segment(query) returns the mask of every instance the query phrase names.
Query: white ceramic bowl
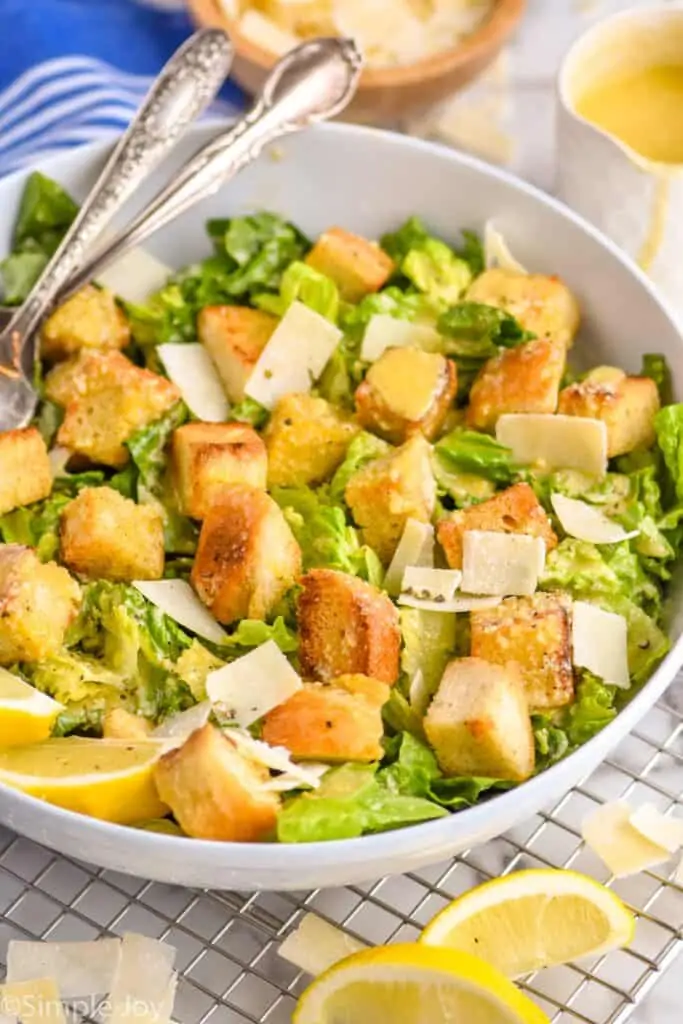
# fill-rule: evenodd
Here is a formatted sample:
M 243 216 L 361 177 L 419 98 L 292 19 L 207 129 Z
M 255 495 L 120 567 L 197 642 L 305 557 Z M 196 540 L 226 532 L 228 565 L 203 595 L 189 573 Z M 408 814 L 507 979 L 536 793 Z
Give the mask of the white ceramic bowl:
M 615 363 L 631 371 L 639 369 L 641 355 L 649 350 L 664 353 L 671 364 L 677 395 L 683 394 L 683 344 L 673 320 L 646 279 L 606 238 L 559 203 L 499 170 L 449 150 L 401 136 L 358 127 L 331 124 L 288 140 L 277 160 L 265 157 L 226 189 L 158 235 L 148 246 L 169 264 L 179 266 L 208 254 L 204 220 L 266 207 L 284 214 L 312 235 L 336 223 L 374 238 L 416 213 L 444 237 L 457 240 L 460 227 L 479 228 L 492 215 L 519 259 L 531 269 L 562 275 L 580 299 L 585 325 L 578 345 L 593 362 Z M 359 839 L 296 846 L 231 844 L 184 839 L 109 825 L 59 809 L 0 786 L 0 821 L 14 830 L 63 853 L 116 870 L 171 883 L 227 889 L 297 889 L 353 883 L 435 862 L 496 836 L 550 803 L 594 769 L 664 691 L 683 661 L 683 608 L 671 617 L 672 650 L 646 686 L 608 727 L 573 755 L 519 787 L 445 819 Z M 56 178 L 78 197 L 83 195 L 102 164 L 108 147 L 99 145 L 48 158 L 37 168 Z M 0 182 L 0 253 L 8 251 L 12 226 L 25 177 L 23 171 Z M 205 127 L 195 130 L 176 151 L 174 162 L 187 158 L 215 129 Z M 153 188 L 158 188 L 162 175 L 154 175 Z M 140 203 L 150 190 L 141 190 Z

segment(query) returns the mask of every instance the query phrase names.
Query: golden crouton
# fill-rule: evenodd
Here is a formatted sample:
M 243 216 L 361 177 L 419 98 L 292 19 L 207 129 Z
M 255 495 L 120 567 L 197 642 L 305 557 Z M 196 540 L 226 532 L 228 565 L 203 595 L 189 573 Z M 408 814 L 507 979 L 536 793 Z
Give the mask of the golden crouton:
M 0 433 L 0 516 L 18 507 L 43 499 L 49 495 L 52 487 L 52 473 L 45 442 L 37 429 L 30 427 Z
M 42 564 L 32 549 L 14 544 L 2 544 L 0 548 L 0 665 L 9 665 L 18 661 L 39 661 L 54 655 L 63 644 L 65 632 L 77 613 L 81 597 L 79 586 L 66 569 L 51 562 Z
M 472 385 L 466 416 L 466 425 L 479 430 L 492 430 L 501 415 L 509 413 L 552 413 L 556 411 L 560 384 L 565 365 L 565 350 L 561 345 L 546 339 L 538 339 L 506 350 L 486 362 Z
M 288 394 L 277 402 L 264 433 L 268 454 L 268 483 L 270 487 L 294 487 L 321 483 L 330 477 L 344 458 L 348 445 L 360 429 L 346 414 L 323 399 L 306 394 Z
M 500 268 L 487 270 L 474 280 L 467 293 L 467 300 L 494 306 L 505 310 L 515 317 L 525 329 L 538 337 L 556 341 L 566 348 L 570 347 L 579 328 L 580 314 L 578 304 L 571 291 L 558 277 L 535 274 L 526 274 Z
M 128 345 L 130 338 L 130 330 L 126 317 L 118 305 L 112 292 L 105 288 L 101 289 L 88 285 L 56 309 L 42 327 L 40 339 L 40 355 L 49 362 L 64 359 L 83 349 L 121 349 Z
M 335 570 L 313 569 L 300 580 L 303 588 L 298 601 L 298 621 L 300 637 L 300 661 L 303 674 L 329 682 L 340 676 L 362 674 L 390 685 L 396 682 L 399 672 L 400 633 L 398 612 L 387 595 L 363 580 Z
M 425 733 L 436 754 L 441 770 L 449 777 L 476 776 L 515 781 L 523 781 L 533 773 L 535 759 L 534 740 L 527 701 L 519 667 L 514 664 L 504 666 L 491 664 L 477 657 L 452 660 L 446 668 L 438 689 L 424 719 Z
M 263 721 L 263 739 L 270 744 L 287 748 L 294 758 L 325 761 L 377 761 L 384 753 L 382 745 L 383 728 L 380 704 L 366 698 L 361 690 L 348 690 L 339 685 L 337 680 L 333 684 L 307 683 L 286 701 L 268 712 Z M 366 680 L 384 689 L 382 704 L 389 698 L 389 686 L 376 680 Z M 358 679 L 354 676 L 345 678 Z
M 245 484 L 236 484 L 225 488 L 216 504 L 209 509 L 204 519 L 190 580 L 198 595 L 219 622 L 229 624 L 243 618 L 263 619 L 267 617 L 284 594 L 294 583 L 301 571 L 301 551 L 279 507 L 265 491 Z
M 197 330 L 199 338 L 214 362 L 228 397 L 234 404 L 244 399 L 244 390 L 250 375 L 261 353 L 278 323 L 277 318 L 262 311 L 240 306 L 208 306 L 199 312 L 197 320 Z
M 130 581 L 136 579 L 161 579 L 164 569 L 164 538 L 162 515 L 156 506 L 144 504 L 139 505 L 109 487 L 84 488 L 62 511 L 60 523 L 60 560 L 75 574 L 94 579 L 101 578 L 117 581 Z
M 478 530 L 511 533 L 522 533 L 543 538 L 547 552 L 557 547 L 558 539 L 552 527 L 551 522 L 535 495 L 533 490 L 527 483 L 518 483 L 480 503 L 455 512 L 440 520 L 437 526 L 437 538 L 444 550 L 448 564 L 453 569 L 462 569 L 463 535 L 468 530 Z
M 364 542 L 372 547 L 385 565 L 390 562 L 409 517 L 425 523 L 431 520 L 436 504 L 436 485 L 431 466 L 431 447 L 424 437 L 416 435 L 394 451 L 365 465 L 352 476 L 345 489 L 345 498 L 357 525 L 362 529 Z
M 401 443 L 413 434 L 420 433 L 431 440 L 441 429 L 457 392 L 457 376 L 455 364 L 438 353 L 430 353 L 409 347 L 387 349 L 371 367 L 355 394 L 355 401 L 358 417 L 362 425 L 393 443 Z
M 183 425 L 174 431 L 171 451 L 172 467 L 176 488 L 182 511 L 193 518 L 202 519 L 219 497 L 222 490 L 226 485 L 242 482 L 265 490 L 268 466 L 266 448 L 262 439 L 249 425 L 236 422 L 227 424 L 194 422 Z
M 609 380 L 605 372 L 608 368 L 601 367 L 598 375 L 589 374 L 583 381 L 570 385 L 561 392 L 559 398 L 558 413 L 598 419 L 606 423 L 609 458 L 627 453 L 636 448 L 651 446 L 655 441 L 654 418 L 660 407 L 658 390 L 654 380 L 646 377 L 630 377 L 616 371 Z
M 571 702 L 574 696 L 571 639 L 571 603 L 566 595 L 540 592 L 530 597 L 513 597 L 505 599 L 498 607 L 471 612 L 471 654 L 499 665 L 514 661 L 521 666 L 529 707 L 533 709 L 557 708 Z
M 154 776 L 157 790 L 162 801 L 169 806 L 183 831 L 189 836 L 203 839 L 238 842 L 255 842 L 269 838 L 275 827 L 281 803 L 276 795 L 264 789 L 262 784 L 269 779 L 268 770 L 241 755 L 231 740 L 212 725 L 208 724 L 190 735 L 183 745 L 163 755 L 155 767 Z
M 149 738 L 152 730 L 151 724 L 145 719 L 122 708 L 113 708 L 104 715 L 102 732 L 104 739 L 112 739 L 136 741 Z
M 85 397 L 113 387 L 123 386 L 136 379 L 137 367 L 125 356 L 116 350 L 98 351 L 85 350 L 52 368 L 45 377 L 45 389 L 46 397 L 60 405 L 65 406 L 77 399 Z
M 52 371 L 46 381 L 47 397 L 66 406 L 65 415 L 57 436 L 58 443 L 94 462 L 118 468 L 128 462 L 129 454 L 123 443 L 136 430 L 156 420 L 181 398 L 180 391 L 170 380 L 135 365 L 119 353 L 83 353 Z
M 364 238 L 337 227 L 332 227 L 321 235 L 305 260 L 308 265 L 332 279 L 336 284 L 343 300 L 356 304 L 367 294 L 379 290 L 386 282 L 394 270 L 394 264 L 390 257 L 377 246 Z

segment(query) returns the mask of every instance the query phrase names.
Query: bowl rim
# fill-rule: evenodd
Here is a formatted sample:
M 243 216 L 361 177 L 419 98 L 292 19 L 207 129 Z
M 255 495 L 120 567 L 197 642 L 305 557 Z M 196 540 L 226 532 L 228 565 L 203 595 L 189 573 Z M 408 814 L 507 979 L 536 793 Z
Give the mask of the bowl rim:
M 398 829 L 347 839 L 297 844 L 228 842 L 171 835 L 114 824 L 61 808 L 0 783 L 0 803 L 10 809 L 3 821 L 12 828 L 13 808 L 25 809 L 41 819 L 41 835 L 31 837 L 49 847 L 52 830 L 61 826 L 72 834 L 95 833 L 111 850 L 123 840 L 130 852 L 162 860 L 168 851 L 182 849 L 194 852 L 207 868 L 229 866 L 235 871 L 260 873 L 272 869 L 299 872 L 311 866 L 353 868 L 367 860 L 386 859 L 387 871 L 393 858 L 417 855 L 424 846 L 454 846 L 450 833 L 466 817 L 472 831 L 498 807 L 501 818 L 523 793 L 530 796 L 547 790 L 548 800 L 536 800 L 540 807 L 563 795 L 582 778 L 582 762 L 588 772 L 598 763 L 590 758 L 591 752 L 601 750 L 604 756 L 626 735 L 667 688 L 683 664 L 683 629 L 654 673 L 612 721 L 572 754 L 512 789 L 495 794 L 483 802 L 441 818 Z M 508 171 L 443 145 L 388 130 L 339 122 L 316 125 L 308 131 L 345 137 L 351 145 L 356 137 L 377 138 L 392 146 L 445 156 L 455 166 L 463 166 L 483 177 L 498 180 L 573 223 L 618 261 L 671 323 L 683 343 L 681 327 L 669 304 L 639 267 L 612 240 L 564 203 Z M 114 145 L 110 139 L 87 144 L 54 156 L 55 172 L 77 154 L 86 165 L 103 157 Z M 25 179 L 32 169 L 29 164 L 0 179 L 0 199 L 5 188 Z M 190 129 L 190 133 L 202 137 L 224 122 L 213 118 Z M 335 884 L 345 884 L 342 875 Z
M 458 68 L 498 50 L 517 26 L 527 6 L 527 0 L 496 0 L 494 8 L 488 18 L 465 40 L 449 48 L 410 64 L 386 68 L 363 67 L 358 91 L 414 86 L 446 75 Z M 236 56 L 252 63 L 265 72 L 272 68 L 277 59 L 276 55 L 240 34 L 237 20 L 229 17 L 222 8 L 219 0 L 185 0 L 193 18 L 199 25 L 222 28 L 228 32 L 236 48 Z

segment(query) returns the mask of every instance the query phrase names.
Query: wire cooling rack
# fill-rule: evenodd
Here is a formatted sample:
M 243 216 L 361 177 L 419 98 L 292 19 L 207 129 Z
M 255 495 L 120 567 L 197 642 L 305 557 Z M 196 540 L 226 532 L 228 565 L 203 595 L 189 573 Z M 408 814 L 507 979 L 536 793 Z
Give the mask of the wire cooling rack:
M 306 911 L 313 911 L 369 944 L 415 939 L 421 926 L 448 901 L 477 883 L 524 867 L 572 867 L 609 883 L 608 871 L 580 840 L 580 822 L 596 804 L 619 797 L 655 803 L 662 811 L 681 803 L 683 756 L 683 681 L 679 681 L 600 768 L 550 809 L 498 839 L 431 868 L 362 885 L 297 894 L 210 892 L 167 886 L 99 869 L 62 856 L 0 829 L 0 978 L 4 975 L 7 945 L 11 939 L 85 940 L 134 930 L 175 945 L 180 980 L 173 1018 L 183 1024 L 288 1024 L 297 995 L 309 980 L 277 955 L 279 943 Z M 623 1024 L 682 946 L 683 888 L 673 881 L 677 865 L 673 864 L 610 884 L 639 916 L 633 946 L 586 964 L 547 970 L 528 979 L 524 986 L 556 1024 Z

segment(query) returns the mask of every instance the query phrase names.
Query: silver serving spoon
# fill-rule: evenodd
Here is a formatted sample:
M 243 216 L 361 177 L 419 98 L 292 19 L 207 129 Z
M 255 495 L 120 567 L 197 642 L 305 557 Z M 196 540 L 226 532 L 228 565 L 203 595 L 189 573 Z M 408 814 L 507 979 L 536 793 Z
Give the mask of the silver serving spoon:
M 68 296 L 92 280 L 109 264 L 203 199 L 210 196 L 260 155 L 266 145 L 281 137 L 337 115 L 345 108 L 355 93 L 362 65 L 361 55 L 352 40 L 330 37 L 306 41 L 286 54 L 273 68 L 252 108 L 233 127 L 217 136 L 203 147 L 181 168 L 173 179 L 117 237 L 101 244 L 70 280 L 62 297 Z
M 206 29 L 195 34 L 174 54 L 155 81 L 136 116 L 113 150 L 95 184 L 61 243 L 23 304 L 11 317 L 0 334 L 0 431 L 28 425 L 35 412 L 37 396 L 31 381 L 35 356 L 35 333 L 41 321 L 111 219 L 155 166 L 165 157 L 181 135 L 215 96 L 229 74 L 234 49 L 226 33 L 216 29 Z

